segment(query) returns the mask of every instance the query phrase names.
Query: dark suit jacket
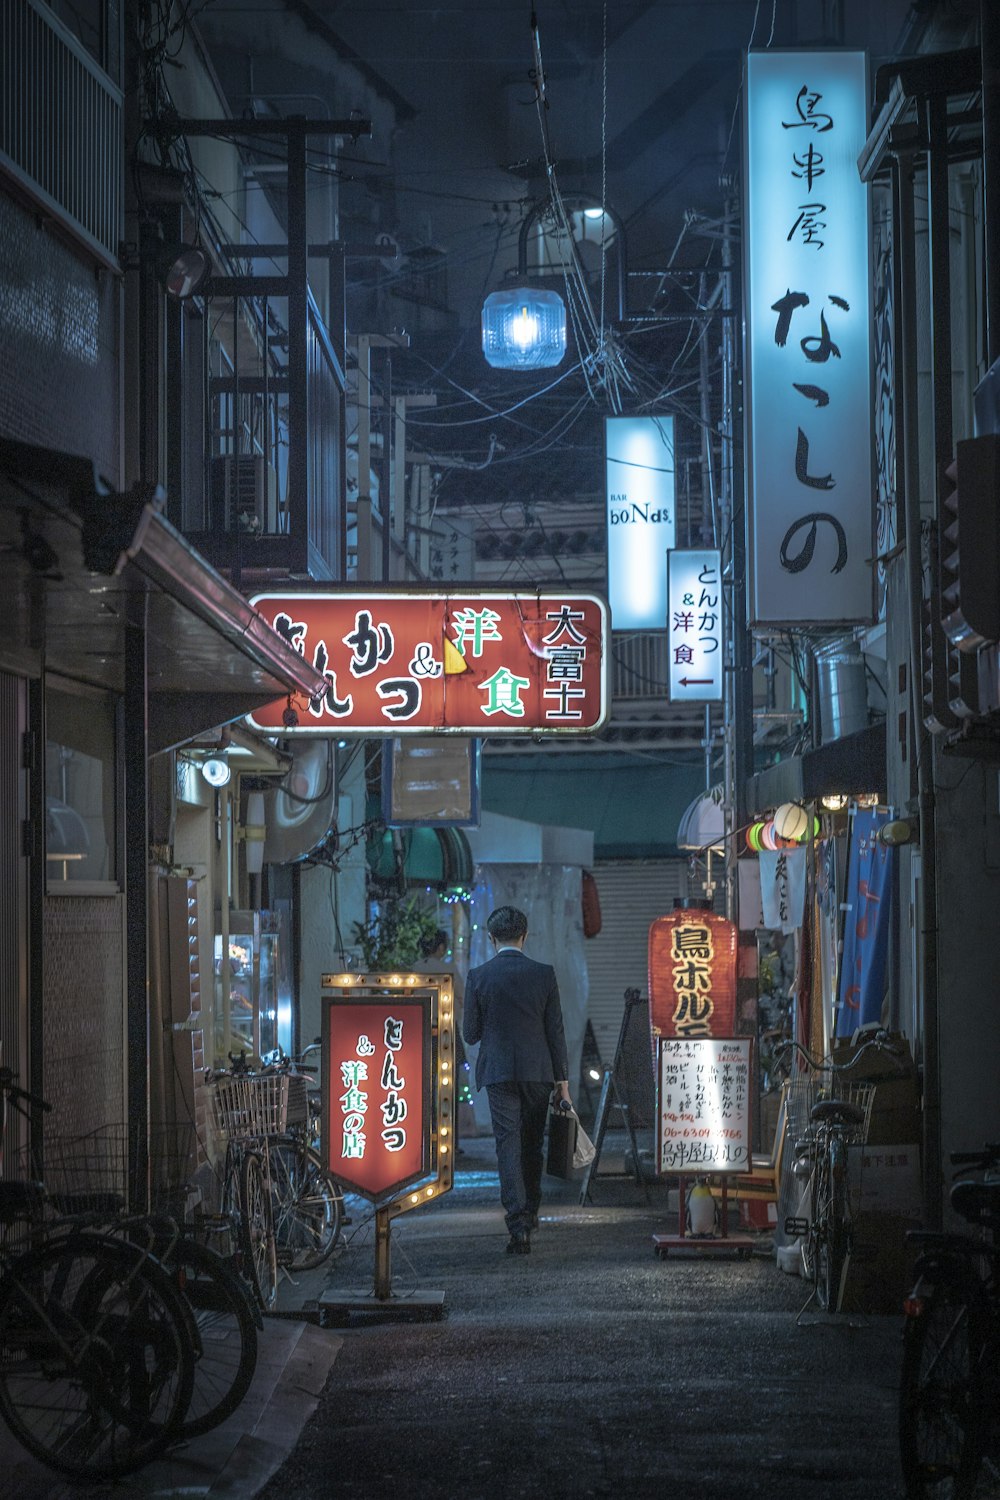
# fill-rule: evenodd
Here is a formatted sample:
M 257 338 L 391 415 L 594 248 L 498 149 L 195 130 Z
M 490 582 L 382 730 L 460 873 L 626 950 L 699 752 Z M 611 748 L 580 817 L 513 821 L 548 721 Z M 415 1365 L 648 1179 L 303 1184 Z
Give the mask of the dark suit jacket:
M 476 1088 L 499 1082 L 552 1082 L 568 1078 L 568 1062 L 558 985 L 553 967 L 537 962 L 510 948 L 495 955 L 489 962 L 469 971 L 465 989 L 463 1035 L 466 1044 L 481 1043 L 476 1065 Z

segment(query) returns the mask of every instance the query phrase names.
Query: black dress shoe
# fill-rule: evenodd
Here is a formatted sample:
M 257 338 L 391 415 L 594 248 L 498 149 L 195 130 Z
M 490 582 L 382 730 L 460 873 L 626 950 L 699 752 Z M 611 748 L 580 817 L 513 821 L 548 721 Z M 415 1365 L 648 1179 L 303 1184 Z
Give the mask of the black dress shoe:
M 530 1253 L 531 1247 L 529 1233 L 526 1229 L 512 1232 L 505 1250 L 507 1254 L 525 1255 Z

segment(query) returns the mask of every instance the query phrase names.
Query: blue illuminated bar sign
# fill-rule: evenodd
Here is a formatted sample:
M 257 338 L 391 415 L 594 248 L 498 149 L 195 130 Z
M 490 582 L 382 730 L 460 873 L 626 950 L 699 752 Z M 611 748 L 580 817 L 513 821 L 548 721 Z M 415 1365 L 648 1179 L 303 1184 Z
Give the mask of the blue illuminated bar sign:
M 614 630 L 664 630 L 666 622 L 666 554 L 675 544 L 674 418 L 664 416 L 606 417 L 606 492 L 608 571 L 608 593 Z
M 870 198 L 856 165 L 868 131 L 867 59 L 863 52 L 750 52 L 746 60 L 745 131 L 746 434 L 748 501 L 748 619 L 754 625 L 858 624 L 873 619 L 874 477 L 872 460 Z

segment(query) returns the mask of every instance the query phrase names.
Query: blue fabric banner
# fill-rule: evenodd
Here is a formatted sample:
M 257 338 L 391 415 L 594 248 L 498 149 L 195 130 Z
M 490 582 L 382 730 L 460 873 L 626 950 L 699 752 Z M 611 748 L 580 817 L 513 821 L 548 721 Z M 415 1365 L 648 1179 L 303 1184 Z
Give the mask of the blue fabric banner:
M 889 813 L 858 809 L 852 821 L 845 900 L 846 907 L 835 1032 L 836 1037 L 850 1037 L 858 1027 L 881 1021 L 885 990 L 885 973 L 889 941 L 891 900 L 895 849 L 876 842 L 875 833 L 889 818 Z

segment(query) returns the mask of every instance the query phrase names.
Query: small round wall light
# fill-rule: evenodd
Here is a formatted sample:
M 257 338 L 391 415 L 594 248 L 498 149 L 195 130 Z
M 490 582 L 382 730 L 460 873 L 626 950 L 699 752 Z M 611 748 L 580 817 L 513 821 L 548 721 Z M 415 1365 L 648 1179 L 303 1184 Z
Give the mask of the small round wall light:
M 209 757 L 203 763 L 201 769 L 203 776 L 210 786 L 217 788 L 227 785 L 231 778 L 231 768 L 227 760 L 221 757 Z
M 168 295 L 176 300 L 185 300 L 193 296 L 203 287 L 213 269 L 208 254 L 199 246 L 181 243 L 172 246 L 162 251 L 159 260 L 160 278 L 163 288 Z

